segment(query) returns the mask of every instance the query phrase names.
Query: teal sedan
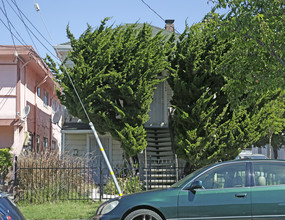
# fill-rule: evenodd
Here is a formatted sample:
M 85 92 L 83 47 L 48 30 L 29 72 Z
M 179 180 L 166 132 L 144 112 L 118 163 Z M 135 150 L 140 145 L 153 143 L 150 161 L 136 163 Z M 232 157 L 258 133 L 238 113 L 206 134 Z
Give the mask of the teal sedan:
M 168 189 L 152 191 L 127 195 L 110 200 L 102 204 L 97 210 L 96 215 L 93 219 L 107 220 L 174 220 L 178 219 L 185 220 L 206 220 L 219 219 L 228 220 L 233 219 L 237 220 L 241 219 L 246 220 L 268 220 L 272 219 L 285 220 L 285 161 L 279 160 L 237 160 L 218 163 L 199 169 L 173 185 Z

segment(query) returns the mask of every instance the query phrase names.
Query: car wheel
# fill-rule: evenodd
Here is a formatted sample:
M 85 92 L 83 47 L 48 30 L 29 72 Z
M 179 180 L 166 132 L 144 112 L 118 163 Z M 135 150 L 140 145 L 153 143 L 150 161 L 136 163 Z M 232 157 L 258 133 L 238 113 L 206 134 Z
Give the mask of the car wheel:
M 162 220 L 161 216 L 159 215 L 155 212 L 151 210 L 145 209 L 138 209 L 140 210 L 136 210 L 127 215 L 125 219 L 123 220 Z

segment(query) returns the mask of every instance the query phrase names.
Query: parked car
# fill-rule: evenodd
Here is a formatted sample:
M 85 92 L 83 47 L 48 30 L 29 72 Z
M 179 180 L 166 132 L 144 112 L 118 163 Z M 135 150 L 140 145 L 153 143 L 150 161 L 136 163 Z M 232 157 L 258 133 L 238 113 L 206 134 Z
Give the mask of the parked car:
M 199 169 L 173 185 L 168 189 L 152 191 L 148 191 L 141 193 L 127 195 L 110 200 L 102 204 L 97 210 L 96 215 L 93 219 L 114 219 L 131 220 L 144 219 L 148 220 L 179 219 L 201 219 L 205 220 L 214 219 L 241 219 L 245 220 L 260 219 L 272 219 L 285 220 L 285 160 L 250 160 L 236 160 L 218 163 Z
M 4 193 L 0 193 L 0 219 L 3 220 L 25 220 L 25 218 L 14 202 L 5 194 Z

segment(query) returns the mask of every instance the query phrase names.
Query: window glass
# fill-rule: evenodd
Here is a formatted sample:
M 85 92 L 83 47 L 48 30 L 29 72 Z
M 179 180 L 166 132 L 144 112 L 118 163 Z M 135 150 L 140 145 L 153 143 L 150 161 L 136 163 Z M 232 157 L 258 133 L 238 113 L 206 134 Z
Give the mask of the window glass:
M 37 95 L 40 97 L 41 94 L 40 93 L 41 90 L 39 86 L 37 89 Z
M 43 140 L 43 147 L 47 148 L 48 146 L 48 138 L 44 137 Z
M 39 153 L 40 147 L 40 137 L 41 136 L 37 135 L 36 142 L 36 152 Z
M 261 163 L 256 163 L 258 162 L 254 163 L 253 162 L 254 175 L 255 185 L 258 186 L 263 186 L 274 185 L 285 184 L 285 163 L 265 163 L 267 164 Z
M 52 109 L 54 113 L 56 111 L 57 103 L 55 99 L 53 99 L 52 102 Z
M 53 151 L 56 147 L 56 141 L 52 141 L 52 146 L 51 147 Z
M 229 188 L 240 187 L 244 187 L 246 183 L 246 164 L 244 163 L 238 163 L 240 164 L 235 164 L 223 165 L 215 168 L 200 176 L 197 180 L 203 181 L 202 182 L 202 184 L 205 189 L 212 189 Z
M 44 100 L 44 105 L 47 106 L 48 106 L 49 102 L 48 103 L 49 95 L 48 93 L 45 89 L 44 91 L 44 98 L 43 102 Z

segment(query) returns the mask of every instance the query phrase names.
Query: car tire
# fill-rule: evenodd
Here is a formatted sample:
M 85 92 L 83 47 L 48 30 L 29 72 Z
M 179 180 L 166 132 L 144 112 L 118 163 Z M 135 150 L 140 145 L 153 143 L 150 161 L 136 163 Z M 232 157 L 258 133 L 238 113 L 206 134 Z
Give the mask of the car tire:
M 140 219 L 148 220 L 152 219 L 153 220 L 163 220 L 160 215 L 153 211 L 148 209 L 138 209 L 140 210 L 136 210 L 127 215 L 125 219 L 123 220 L 142 220 Z

